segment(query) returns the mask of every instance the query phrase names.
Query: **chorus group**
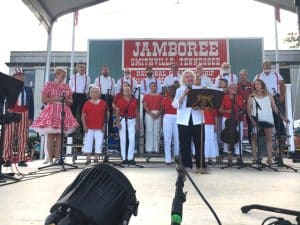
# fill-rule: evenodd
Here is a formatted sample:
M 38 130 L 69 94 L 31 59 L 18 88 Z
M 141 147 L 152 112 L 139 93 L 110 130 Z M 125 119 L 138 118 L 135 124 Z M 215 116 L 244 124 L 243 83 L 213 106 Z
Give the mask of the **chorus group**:
M 189 171 L 200 174 L 212 173 L 206 164 L 222 160 L 225 156 L 227 164 L 233 164 L 233 155 L 241 156 L 241 142 L 243 138 L 244 124 L 248 127 L 248 139 L 252 149 L 253 162 L 257 161 L 257 129 L 262 130 L 265 136 L 266 144 L 266 163 L 272 164 L 272 134 L 274 127 L 277 132 L 285 132 L 284 122 L 288 122 L 278 105 L 284 103 L 285 95 L 285 83 L 283 77 L 272 69 L 271 61 L 263 61 L 262 70 L 251 82 L 246 69 L 241 69 L 238 76 L 231 71 L 231 65 L 226 62 L 222 63 L 219 75 L 213 79 L 205 75 L 205 69 L 201 64 L 190 70 L 186 70 L 179 74 L 179 66 L 175 63 L 170 66 L 170 75 L 166 76 L 163 81 L 153 76 L 153 69 L 149 67 L 145 68 L 146 77 L 138 83 L 131 75 L 131 70 L 126 67 L 117 83 L 110 73 L 109 66 L 104 65 L 100 69 L 99 74 L 93 82 L 87 73 L 85 63 L 77 63 L 76 73 L 71 75 L 70 79 L 66 82 L 66 70 L 57 67 L 54 73 L 54 80 L 46 83 L 41 92 L 41 100 L 44 108 L 34 120 L 33 91 L 28 87 L 23 88 L 15 105 L 10 111 L 21 113 L 22 117 L 21 122 L 5 125 L 4 153 L 3 158 L 6 166 L 13 162 L 12 137 L 18 137 L 17 163 L 21 166 L 26 166 L 25 150 L 28 133 L 28 128 L 47 137 L 47 146 L 46 163 L 59 162 L 61 158 L 62 126 L 62 114 L 64 135 L 71 135 L 75 129 L 80 129 L 84 136 L 82 151 L 86 156 L 86 164 L 90 164 L 92 160 L 92 153 L 94 148 L 94 162 L 98 162 L 103 151 L 103 144 L 105 136 L 114 133 L 114 121 L 118 130 L 122 163 L 135 164 L 136 135 L 143 122 L 145 142 L 144 149 L 147 154 L 159 153 L 161 136 L 163 136 L 163 142 L 164 160 L 166 165 L 171 165 L 175 156 L 180 156 L 184 167 Z M 195 89 L 215 90 L 219 97 L 220 106 L 188 106 L 189 96 Z M 24 81 L 24 73 L 22 69 L 17 69 L 13 75 L 17 79 Z

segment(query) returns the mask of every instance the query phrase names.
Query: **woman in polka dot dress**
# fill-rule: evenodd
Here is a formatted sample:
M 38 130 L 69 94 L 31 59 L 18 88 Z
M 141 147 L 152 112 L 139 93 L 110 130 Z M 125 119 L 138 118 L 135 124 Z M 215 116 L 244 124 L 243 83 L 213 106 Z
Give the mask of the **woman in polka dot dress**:
M 31 128 L 36 132 L 48 136 L 47 145 L 49 157 L 49 161 L 51 162 L 54 155 L 57 162 L 60 158 L 61 149 L 61 120 L 62 104 L 63 96 L 65 97 L 64 112 L 65 110 L 64 125 L 64 133 L 69 134 L 73 132 L 78 126 L 76 119 L 74 118 L 70 109 L 70 105 L 72 105 L 72 93 L 68 85 L 64 81 L 66 77 L 66 73 L 65 70 L 59 68 L 55 70 L 55 80 L 47 83 L 44 87 L 42 91 L 42 102 L 46 105 L 38 117 L 33 121 Z

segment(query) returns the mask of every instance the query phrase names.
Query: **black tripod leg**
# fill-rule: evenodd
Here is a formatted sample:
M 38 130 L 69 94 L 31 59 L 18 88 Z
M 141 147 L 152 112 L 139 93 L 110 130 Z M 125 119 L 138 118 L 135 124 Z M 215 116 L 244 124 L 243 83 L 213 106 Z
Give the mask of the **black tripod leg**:
M 15 177 L 3 174 L 0 174 L 0 183 L 4 183 L 8 180 L 11 180 L 17 182 L 21 180 L 19 178 L 15 178 Z

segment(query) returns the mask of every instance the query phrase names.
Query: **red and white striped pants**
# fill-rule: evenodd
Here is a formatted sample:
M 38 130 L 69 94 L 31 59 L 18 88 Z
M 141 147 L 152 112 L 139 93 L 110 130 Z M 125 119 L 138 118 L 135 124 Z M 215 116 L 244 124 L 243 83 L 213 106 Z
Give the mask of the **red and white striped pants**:
M 25 154 L 27 142 L 28 134 L 28 110 L 23 112 L 17 112 L 21 114 L 21 119 L 19 123 L 14 123 L 6 124 L 5 127 L 4 149 L 4 153 L 3 155 L 4 161 L 13 161 L 12 158 L 12 154 L 14 145 L 16 146 L 17 156 L 17 158 L 18 162 L 25 161 Z

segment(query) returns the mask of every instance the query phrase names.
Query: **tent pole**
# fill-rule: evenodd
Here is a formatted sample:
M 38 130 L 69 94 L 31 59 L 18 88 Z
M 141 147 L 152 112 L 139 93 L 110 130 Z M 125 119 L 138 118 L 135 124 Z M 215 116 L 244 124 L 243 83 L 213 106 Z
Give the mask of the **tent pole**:
M 44 83 L 48 82 L 49 81 L 50 65 L 51 57 L 51 53 L 52 37 L 52 26 L 51 26 L 48 31 L 47 47 L 46 64 L 45 72 Z
M 47 47 L 46 58 L 46 63 L 44 79 L 44 84 L 48 82 L 49 81 L 50 65 L 51 57 L 51 53 L 52 35 L 52 26 L 51 26 L 48 31 Z M 45 137 L 43 136 L 41 136 L 40 154 L 40 159 L 43 159 L 44 157 L 45 143 Z

